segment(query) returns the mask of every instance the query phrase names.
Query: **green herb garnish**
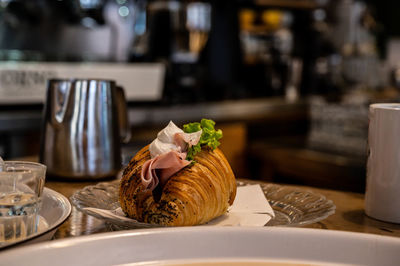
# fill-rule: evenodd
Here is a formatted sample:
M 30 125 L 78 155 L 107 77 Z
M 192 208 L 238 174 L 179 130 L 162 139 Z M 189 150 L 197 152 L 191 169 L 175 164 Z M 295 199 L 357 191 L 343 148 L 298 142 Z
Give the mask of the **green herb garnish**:
M 201 152 L 201 147 L 206 145 L 214 150 L 220 145 L 219 139 L 221 139 L 223 135 L 221 129 L 215 130 L 214 125 L 215 127 L 215 122 L 209 119 L 202 119 L 200 123 L 196 122 L 183 125 L 183 131 L 186 133 L 192 133 L 197 131 L 202 130 L 202 134 L 199 141 L 196 145 L 189 147 L 186 159 L 189 160 L 193 160 L 196 153 Z

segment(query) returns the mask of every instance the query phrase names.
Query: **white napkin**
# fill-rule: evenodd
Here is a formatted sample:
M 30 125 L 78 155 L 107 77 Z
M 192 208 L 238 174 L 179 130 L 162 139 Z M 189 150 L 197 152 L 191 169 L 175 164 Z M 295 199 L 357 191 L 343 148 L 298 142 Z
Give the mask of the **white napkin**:
M 267 200 L 260 186 L 261 185 L 250 185 L 248 186 L 238 187 L 236 196 L 235 200 L 233 204 L 229 209 L 227 213 L 221 216 L 214 219 L 208 223 L 209 225 L 230 226 L 264 226 L 271 218 L 275 217 L 274 212 Z
M 236 197 L 234 203 L 229 209 L 227 213 L 208 222 L 207 225 L 228 226 L 264 226 L 269 220 L 275 216 L 273 210 L 269 204 L 260 186 L 258 185 L 251 185 L 247 186 L 238 187 Z M 116 219 L 122 222 L 129 222 L 138 223 L 138 222 L 125 216 L 120 207 L 114 210 L 107 210 L 88 207 L 83 210 L 96 215 L 96 217 L 103 218 L 109 221 Z

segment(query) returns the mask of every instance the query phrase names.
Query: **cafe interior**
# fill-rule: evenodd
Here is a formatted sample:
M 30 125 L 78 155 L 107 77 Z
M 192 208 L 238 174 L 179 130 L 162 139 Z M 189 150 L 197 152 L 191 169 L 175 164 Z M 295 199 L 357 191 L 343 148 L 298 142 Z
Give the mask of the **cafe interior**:
M 3 259 L 10 265 L 52 265 L 51 258 L 58 258 L 59 265 L 238 265 L 368 265 L 400 265 L 400 169 L 387 158 L 397 146 L 400 161 L 400 143 L 373 120 L 384 116 L 372 115 L 375 105 L 400 103 L 400 2 L 369 0 L 26 0 L 0 0 L 0 154 L 5 168 L 8 161 L 30 161 L 47 166 L 40 216 L 46 223 L 31 235 L 12 241 L 0 242 L 0 266 Z M 228 209 L 228 214 L 238 215 L 237 222 L 223 221 L 216 215 L 207 220 L 173 225 L 173 230 L 159 225 L 160 217 L 149 220 L 137 216 L 143 206 L 131 211 L 137 195 L 126 186 L 132 185 L 139 164 L 145 165 L 160 184 L 152 191 L 157 208 L 162 208 L 164 198 L 177 177 L 192 174 L 190 168 L 211 164 L 207 177 L 214 186 L 211 176 L 217 176 L 227 164 L 234 179 L 236 198 L 245 202 L 241 210 Z M 151 168 L 164 153 L 153 157 L 155 142 L 174 129 L 194 137 L 191 127 L 202 127 L 200 144 L 210 125 L 215 139 L 203 141 L 213 157 L 188 159 L 196 145 L 187 140 L 185 155 L 179 161 L 189 162 L 165 181 L 160 170 Z M 270 210 L 254 210 L 257 202 L 255 192 L 239 192 L 240 187 L 260 187 Z M 381 181 L 372 181 L 375 173 L 384 177 L 383 170 L 374 170 L 375 162 L 394 168 L 389 185 Z M 391 144 L 375 152 L 374 132 Z M 0 214 L 0 240 L 8 232 Z M 220 203 L 205 203 L 207 215 Z M 258 225 L 255 213 L 270 217 Z M 149 150 L 147 162 L 142 161 L 143 147 Z M 148 182 L 143 169 L 137 179 Z M 222 188 L 216 192 L 219 199 L 228 188 Z M 214 155 L 215 143 L 223 155 Z M 176 187 L 194 197 L 195 192 Z M 160 251 L 149 256 L 148 248 Z M 387 216 L 372 208 L 385 209 Z M 81 249 L 88 255 L 75 256 Z M 201 198 L 210 200 L 212 192 Z M 101 256 L 98 249 L 109 250 Z M 389 125 L 396 125 L 394 115 Z

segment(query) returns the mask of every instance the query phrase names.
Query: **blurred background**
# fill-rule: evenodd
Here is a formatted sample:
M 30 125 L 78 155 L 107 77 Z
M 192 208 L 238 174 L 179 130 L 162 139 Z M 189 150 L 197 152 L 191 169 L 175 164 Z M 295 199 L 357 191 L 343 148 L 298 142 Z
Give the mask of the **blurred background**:
M 400 18 L 396 11 L 400 9 L 399 1 L 323 0 L 223 0 L 215 1 L 103 0 L 0 0 L 0 155 L 5 159 L 38 154 L 43 104 L 45 100 L 46 83 L 49 78 L 81 77 L 114 79 L 124 88 L 129 108 L 129 118 L 132 134 L 130 142 L 123 147 L 124 164 L 140 148 L 151 141 L 159 130 L 171 120 L 180 125 L 206 118 L 215 120 L 224 133 L 222 147 L 237 177 L 362 192 L 365 188 L 365 171 L 368 125 L 368 105 L 375 102 L 398 102 L 400 98 Z

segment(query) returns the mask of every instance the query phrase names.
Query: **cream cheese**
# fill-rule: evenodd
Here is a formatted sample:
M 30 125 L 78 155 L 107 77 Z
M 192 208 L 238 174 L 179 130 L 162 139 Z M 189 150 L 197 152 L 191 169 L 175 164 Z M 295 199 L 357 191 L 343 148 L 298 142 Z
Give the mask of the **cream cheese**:
M 150 144 L 149 148 L 151 159 L 157 156 L 171 151 L 184 152 L 181 146 L 176 143 L 175 134 L 182 134 L 183 138 L 186 142 L 191 144 L 199 141 L 202 132 L 201 130 L 197 132 L 191 133 L 184 133 L 184 131 L 178 127 L 171 121 L 170 121 L 168 125 L 157 134 L 157 138 Z
M 171 121 L 170 121 L 168 125 L 162 130 L 157 134 L 157 138 L 150 144 L 149 149 L 151 157 L 152 158 L 156 157 L 158 155 L 174 150 L 180 152 L 181 152 L 181 147 L 175 144 L 174 139 L 175 134 L 178 133 L 184 133 L 184 131 L 178 127 Z

